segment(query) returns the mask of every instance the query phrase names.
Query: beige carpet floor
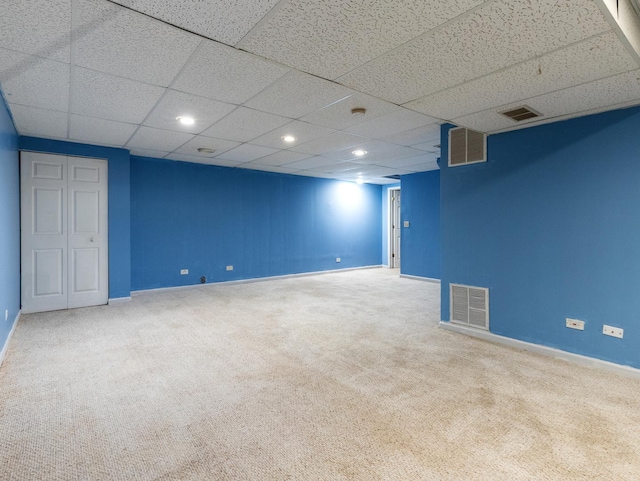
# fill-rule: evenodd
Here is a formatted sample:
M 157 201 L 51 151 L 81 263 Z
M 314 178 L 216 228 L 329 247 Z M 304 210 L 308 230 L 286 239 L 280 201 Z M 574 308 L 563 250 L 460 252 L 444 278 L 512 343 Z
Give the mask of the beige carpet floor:
M 211 285 L 189 290 L 146 293 L 126 304 L 22 316 L 0 374 L 0 480 L 581 480 L 640 480 L 640 381 L 496 345 L 439 329 L 439 285 L 397 277 L 397 271 L 373 269 L 235 285 Z

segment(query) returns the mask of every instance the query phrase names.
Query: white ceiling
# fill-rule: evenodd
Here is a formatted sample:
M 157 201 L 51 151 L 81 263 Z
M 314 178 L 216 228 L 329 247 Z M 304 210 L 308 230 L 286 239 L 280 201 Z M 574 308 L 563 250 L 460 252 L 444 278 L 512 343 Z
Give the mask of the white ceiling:
M 439 126 L 444 121 L 491 133 L 640 103 L 640 68 L 593 0 L 402 0 L 113 0 L 4 0 L 0 6 L 0 82 L 20 134 L 126 148 L 136 155 L 284 173 L 392 184 L 388 176 L 437 169 Z M 516 123 L 497 112 L 525 104 L 540 112 L 543 118 Z M 195 117 L 195 125 L 185 127 L 175 120 L 179 115 Z M 350 115 L 356 106 L 368 109 L 363 117 Z M 292 134 L 297 140 L 286 145 L 281 137 Z M 200 147 L 215 149 L 215 154 L 198 153 Z M 368 153 L 358 158 L 352 152 L 360 148 Z

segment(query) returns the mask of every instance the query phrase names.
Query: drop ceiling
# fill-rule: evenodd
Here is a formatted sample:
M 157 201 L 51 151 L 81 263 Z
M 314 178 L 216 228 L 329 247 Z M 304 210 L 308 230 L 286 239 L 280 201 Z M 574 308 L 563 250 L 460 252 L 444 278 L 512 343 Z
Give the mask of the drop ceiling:
M 19 134 L 125 148 L 135 155 L 291 174 L 391 184 L 390 176 L 437 169 L 440 123 L 448 122 L 489 133 L 493 133 L 640 103 L 640 64 L 602 13 L 602 0 L 409 0 L 403 1 L 353 0 L 4 0 L 0 8 L 0 82 Z M 517 123 L 500 113 L 525 104 L 542 116 Z M 177 116 L 192 116 L 196 123 L 187 127 L 176 120 Z M 367 108 L 364 116 L 351 115 L 352 108 Z M 292 143 L 283 142 L 284 135 L 296 136 Z M 368 152 L 360 158 L 352 153 L 359 149 Z M 213 154 L 197 150 L 216 149 Z

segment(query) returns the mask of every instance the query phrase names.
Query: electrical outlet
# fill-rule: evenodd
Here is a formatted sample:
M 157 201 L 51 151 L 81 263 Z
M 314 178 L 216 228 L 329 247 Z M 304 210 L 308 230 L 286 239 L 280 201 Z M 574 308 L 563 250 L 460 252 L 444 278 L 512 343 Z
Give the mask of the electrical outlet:
M 230 266 L 226 266 L 226 271 L 233 271 L 233 265 L 228 265 Z
M 606 325 L 603 325 L 603 334 L 606 335 L 622 339 L 624 333 L 624 329 Z
M 569 328 L 579 330 L 584 330 L 584 321 L 574 319 L 566 318 L 566 327 Z
M 336 258 L 336 263 L 340 263 L 341 262 L 341 258 L 339 257 Z
M 185 275 L 189 274 L 189 270 L 187 269 L 181 269 L 180 272 L 181 275 Z

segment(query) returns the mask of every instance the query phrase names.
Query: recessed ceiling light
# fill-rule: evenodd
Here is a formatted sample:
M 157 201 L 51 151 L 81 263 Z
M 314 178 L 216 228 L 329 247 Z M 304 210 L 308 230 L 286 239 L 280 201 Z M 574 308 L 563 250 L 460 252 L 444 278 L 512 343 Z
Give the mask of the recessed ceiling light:
M 185 116 L 179 116 L 175 118 L 182 124 L 185 125 L 192 125 L 195 123 L 195 119 L 193 117 Z
M 352 154 L 359 157 L 364 156 L 367 152 L 367 151 L 360 149 L 352 151 Z
M 282 140 L 288 143 L 294 142 L 296 139 L 297 138 L 292 135 L 286 135 L 282 137 Z

